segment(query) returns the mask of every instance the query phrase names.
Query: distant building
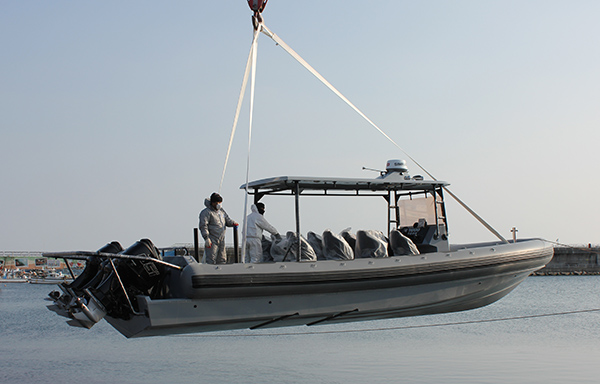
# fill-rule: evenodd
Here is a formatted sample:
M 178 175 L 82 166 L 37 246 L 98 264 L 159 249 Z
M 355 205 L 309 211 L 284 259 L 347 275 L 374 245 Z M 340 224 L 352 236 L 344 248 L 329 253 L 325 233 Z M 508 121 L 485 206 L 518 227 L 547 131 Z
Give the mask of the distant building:
M 0 269 L 42 269 L 51 268 L 62 269 L 67 267 L 64 261 L 60 259 L 44 258 L 41 251 L 0 251 Z M 69 264 L 74 267 L 83 267 L 85 263 L 74 260 Z

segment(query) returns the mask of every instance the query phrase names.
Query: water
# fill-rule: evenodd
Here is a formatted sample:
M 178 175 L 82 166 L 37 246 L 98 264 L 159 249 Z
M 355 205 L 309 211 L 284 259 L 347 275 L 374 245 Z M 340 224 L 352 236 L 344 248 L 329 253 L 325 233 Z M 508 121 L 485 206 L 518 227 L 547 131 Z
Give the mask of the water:
M 380 330 L 387 328 L 502 318 L 600 308 L 600 277 L 595 276 L 563 277 L 530 277 L 507 297 L 485 308 L 461 313 L 325 326 L 284 328 L 256 331 L 243 331 L 127 340 L 103 321 L 89 330 L 69 327 L 62 319 L 46 309 L 44 298 L 53 285 L 9 284 L 0 286 L 0 383 L 46 383 L 83 381 L 87 383 L 233 383 L 386 383 L 395 382 L 418 383 L 596 383 L 600 374 L 600 311 L 594 312 L 506 321 L 408 329 Z

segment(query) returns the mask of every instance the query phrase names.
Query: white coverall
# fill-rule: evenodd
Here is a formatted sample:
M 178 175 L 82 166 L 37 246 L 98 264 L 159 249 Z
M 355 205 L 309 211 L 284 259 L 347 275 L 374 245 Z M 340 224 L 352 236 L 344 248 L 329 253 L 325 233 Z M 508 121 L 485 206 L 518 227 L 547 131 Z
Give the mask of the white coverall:
M 246 241 L 246 248 L 245 263 L 257 263 L 262 261 L 262 242 L 263 230 L 265 230 L 273 235 L 278 235 L 278 231 L 266 220 L 263 215 L 258 212 L 258 208 L 253 204 L 251 208 L 252 213 L 247 216 Z

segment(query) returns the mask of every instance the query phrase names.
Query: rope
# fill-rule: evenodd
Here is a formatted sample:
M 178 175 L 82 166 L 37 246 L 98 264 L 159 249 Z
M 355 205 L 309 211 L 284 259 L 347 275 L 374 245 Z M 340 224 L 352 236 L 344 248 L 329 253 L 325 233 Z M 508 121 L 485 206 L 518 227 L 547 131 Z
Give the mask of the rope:
M 299 55 L 278 36 L 270 30 L 263 24 L 261 24 L 263 33 L 272 39 L 276 44 L 280 46 L 297 61 L 303 66 L 332 91 L 361 116 L 381 134 L 400 150 L 424 172 L 431 178 L 436 181 L 438 180 L 404 149 L 400 146 L 351 102 Z M 456 201 L 474 217 L 486 228 L 505 244 L 509 242 L 497 231 L 480 216 L 476 213 L 452 192 L 447 187 L 443 187 L 445 191 L 449 193 Z
M 600 312 L 600 308 L 591 309 L 559 312 L 509 317 L 501 318 L 473 320 L 467 321 L 412 325 L 392 327 L 371 328 L 363 329 L 339 330 L 324 331 L 302 332 L 261 333 L 253 334 L 202 334 L 180 335 L 173 335 L 173 337 L 203 337 L 207 338 L 212 337 L 220 338 L 235 337 L 261 337 L 284 336 L 300 336 L 311 335 L 334 334 L 354 333 L 365 332 L 374 332 L 428 328 L 453 326 L 488 323 L 519 320 L 548 317 L 588 313 Z
M 500 240 L 504 243 L 508 244 L 509 242 L 498 232 L 482 218 L 477 214 L 452 192 L 446 187 L 442 188 L 452 197 L 466 210 L 473 216 L 487 229 L 492 233 Z M 435 180 L 437 179 L 431 177 Z

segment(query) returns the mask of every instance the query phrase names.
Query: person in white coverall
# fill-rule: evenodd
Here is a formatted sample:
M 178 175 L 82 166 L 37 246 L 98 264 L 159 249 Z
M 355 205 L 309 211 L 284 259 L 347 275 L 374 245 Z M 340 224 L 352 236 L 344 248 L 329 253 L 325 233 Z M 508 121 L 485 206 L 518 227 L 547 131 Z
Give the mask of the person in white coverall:
M 225 239 L 225 233 L 226 227 L 233 227 L 239 225 L 235 221 L 231 219 L 221 206 L 223 199 L 218 193 L 213 193 L 209 199 L 205 199 L 205 203 L 206 208 L 201 211 L 199 215 L 199 229 L 205 241 L 204 256 L 205 254 L 205 262 L 211 264 L 225 264 L 227 261 Z
M 256 203 L 251 206 L 251 214 L 249 214 L 247 218 L 246 239 L 246 248 L 245 263 L 257 263 L 262 261 L 262 243 L 263 229 L 275 236 L 279 236 L 278 232 L 264 217 L 265 207 L 263 203 Z

